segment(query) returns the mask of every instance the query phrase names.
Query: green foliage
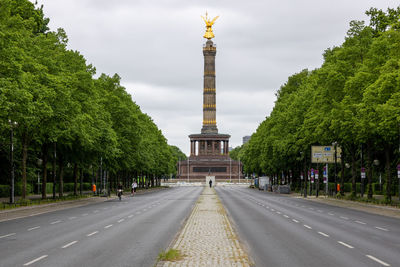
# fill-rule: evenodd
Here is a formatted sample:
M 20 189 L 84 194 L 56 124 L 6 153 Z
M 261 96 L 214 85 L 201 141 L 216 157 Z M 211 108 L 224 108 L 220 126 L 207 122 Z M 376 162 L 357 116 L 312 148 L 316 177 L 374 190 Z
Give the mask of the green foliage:
M 67 49 L 68 38 L 64 30 L 50 31 L 48 27 L 49 19 L 45 18 L 42 7 L 38 7 L 27 0 L 0 0 L 0 128 L 1 140 L 8 140 L 9 129 L 8 119 L 18 123 L 14 130 L 16 162 L 20 162 L 17 170 L 16 180 L 28 185 L 27 192 L 31 191 L 29 184 L 36 178 L 26 174 L 28 170 L 36 167 L 37 158 L 48 158 L 46 169 L 51 165 L 53 143 L 56 143 L 57 164 L 70 165 L 77 163 L 79 168 L 88 171 L 99 167 L 101 160 L 103 168 L 109 172 L 110 180 L 115 180 L 122 176 L 129 177 L 134 173 L 145 173 L 157 176 L 174 173 L 177 160 L 183 153 L 176 148 L 171 148 L 162 133 L 148 115 L 143 113 L 132 98 L 120 84 L 121 79 L 117 74 L 110 76 L 103 74 L 95 78 L 95 68 L 87 63 L 85 59 L 79 52 Z M 50 147 L 48 154 L 43 155 L 42 147 Z M 24 148 L 28 152 L 27 157 L 21 157 Z M 0 177 L 0 183 L 7 181 L 9 177 Z M 50 183 L 46 187 L 47 193 L 53 189 Z M 5 151 L 1 150 L 2 157 L 7 158 Z
M 349 177 L 350 171 L 344 169 L 344 191 L 352 192 L 351 179 L 359 180 L 361 166 L 371 169 L 373 160 L 378 159 L 385 163 L 384 151 L 390 156 L 388 166 L 396 166 L 400 118 L 400 7 L 393 9 L 389 8 L 386 12 L 372 8 L 365 13 L 371 17 L 369 26 L 362 21 L 352 21 L 343 45 L 325 50 L 323 63 L 321 67 L 311 71 L 304 70 L 289 77 L 287 82 L 278 90 L 275 105 L 271 113 L 259 126 L 246 145 L 231 152 L 231 157 L 240 157 L 244 164 L 245 172 L 279 176 L 290 171 L 297 173 L 293 178 L 296 182 L 304 169 L 316 168 L 316 164 L 311 165 L 310 153 L 312 145 L 330 145 L 334 142 L 338 143 L 343 152 L 342 160 L 355 166 L 354 177 Z M 372 183 L 373 171 L 368 174 Z M 363 158 L 361 162 L 361 148 L 363 144 Z M 333 171 L 330 167 L 330 182 Z M 342 171 L 339 163 L 338 174 Z M 390 173 L 394 170 L 386 169 L 386 172 Z M 338 184 L 342 177 L 338 175 Z M 360 192 L 359 184 L 356 191 Z M 364 191 L 368 192 L 368 185 Z M 376 187 L 372 189 L 377 192 Z

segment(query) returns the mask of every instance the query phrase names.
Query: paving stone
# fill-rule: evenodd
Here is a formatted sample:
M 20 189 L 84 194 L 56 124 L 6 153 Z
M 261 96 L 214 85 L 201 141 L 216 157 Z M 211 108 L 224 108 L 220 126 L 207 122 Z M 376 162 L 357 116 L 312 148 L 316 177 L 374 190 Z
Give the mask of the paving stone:
M 200 266 L 251 266 L 251 262 L 247 254 L 243 249 L 239 241 L 237 236 L 232 227 L 222 204 L 213 188 L 205 187 L 184 227 L 171 247 L 171 248 L 179 250 L 183 257 L 181 260 L 172 262 L 159 262 L 157 266 L 169 267 Z

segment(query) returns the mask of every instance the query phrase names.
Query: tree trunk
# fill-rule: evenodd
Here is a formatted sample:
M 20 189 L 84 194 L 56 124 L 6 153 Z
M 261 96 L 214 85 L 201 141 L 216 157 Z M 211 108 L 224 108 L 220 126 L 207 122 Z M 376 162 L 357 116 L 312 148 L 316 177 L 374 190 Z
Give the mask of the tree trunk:
M 83 168 L 81 168 L 80 171 L 80 194 L 82 197 L 83 191 Z
M 386 196 L 385 198 L 387 202 L 391 203 L 391 188 L 392 190 L 391 182 L 390 163 L 390 155 L 391 147 L 389 144 L 385 144 L 385 163 L 386 181 Z
M 59 157 L 59 197 L 63 197 L 63 179 L 64 171 L 63 158 L 61 154 Z
M 368 160 L 366 166 L 367 164 L 367 170 L 368 188 L 368 199 L 372 199 L 373 195 L 372 188 L 372 174 L 373 176 L 372 165 L 373 161 L 372 156 L 372 150 L 371 145 L 372 147 L 371 141 L 368 141 L 367 144 L 367 150 Z
M 52 167 L 53 171 L 53 199 L 57 198 L 56 197 L 56 144 L 54 141 L 53 161 Z
M 26 184 L 27 180 L 26 178 L 27 174 L 26 171 L 26 167 L 28 152 L 28 136 L 25 130 L 22 135 L 22 198 L 25 199 L 26 197 Z
M 341 156 L 341 180 L 340 184 L 341 182 L 340 193 L 343 197 L 344 195 L 344 184 L 345 168 L 344 151 L 344 147 L 342 147 Z
M 73 175 L 74 179 L 74 195 L 77 196 L 77 188 L 78 174 L 79 176 L 78 171 L 78 167 L 77 163 L 74 163 Z
M 356 197 L 356 151 L 355 147 L 352 146 L 351 149 L 351 153 L 352 167 L 351 171 L 352 175 L 352 193 L 353 197 Z
M 43 163 L 42 170 L 42 176 L 43 174 L 42 181 L 42 199 L 46 199 L 47 195 L 46 194 L 47 174 L 47 170 L 48 152 L 48 144 L 46 143 L 45 142 L 42 146 L 42 165 Z

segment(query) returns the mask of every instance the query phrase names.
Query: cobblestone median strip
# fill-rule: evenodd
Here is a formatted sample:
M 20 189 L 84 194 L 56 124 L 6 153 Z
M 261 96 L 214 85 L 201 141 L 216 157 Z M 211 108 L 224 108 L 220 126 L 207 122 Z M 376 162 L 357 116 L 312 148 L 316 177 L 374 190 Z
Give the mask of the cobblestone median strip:
M 235 232 L 232 227 L 222 204 L 213 188 L 205 187 L 183 229 L 171 247 L 172 248 L 180 251 L 182 258 L 176 261 L 163 261 L 158 263 L 157 266 L 169 267 L 170 266 L 247 266 L 251 266 L 251 262 L 247 254 L 242 247 Z

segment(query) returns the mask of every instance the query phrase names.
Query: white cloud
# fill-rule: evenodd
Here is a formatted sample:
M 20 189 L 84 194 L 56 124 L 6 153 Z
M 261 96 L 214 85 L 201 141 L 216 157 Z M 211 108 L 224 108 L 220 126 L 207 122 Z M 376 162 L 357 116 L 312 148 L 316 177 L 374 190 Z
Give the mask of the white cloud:
M 217 46 L 216 68 L 217 72 L 217 124 L 220 132 L 231 134 L 231 146 L 241 145 L 243 135 L 250 135 L 271 111 L 275 100 L 274 94 L 289 76 L 306 68 L 313 69 L 322 64 L 322 54 L 325 49 L 342 43 L 351 20 L 368 20 L 364 13 L 369 7 L 385 8 L 398 6 L 398 0 L 343 0 L 331 1 L 309 0 L 298 1 L 284 0 L 255 1 L 221 0 L 217 1 L 207 0 L 186 1 L 182 0 L 155 1 L 149 0 L 120 0 L 116 1 L 102 0 L 39 0 L 39 4 L 44 4 L 45 15 L 51 19 L 50 29 L 64 28 L 69 36 L 69 48 L 79 51 L 95 66 L 99 73 L 118 74 L 122 77 L 122 83 L 143 111 L 151 116 L 168 139 L 170 144 L 178 145 L 186 154 L 189 150 L 189 134 L 200 132 L 202 119 L 202 83 L 203 61 L 202 51 L 204 24 L 200 17 L 207 10 L 211 16 L 221 15 L 214 27 Z

